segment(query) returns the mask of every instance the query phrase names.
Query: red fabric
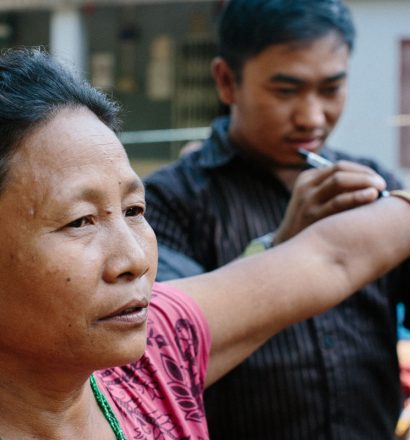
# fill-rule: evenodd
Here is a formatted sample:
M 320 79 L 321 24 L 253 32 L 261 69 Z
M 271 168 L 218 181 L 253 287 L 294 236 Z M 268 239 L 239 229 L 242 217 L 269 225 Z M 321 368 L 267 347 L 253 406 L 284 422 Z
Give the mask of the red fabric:
M 205 440 L 209 438 L 203 404 L 203 387 L 207 369 L 211 340 L 208 325 L 199 307 L 192 299 L 173 288 L 160 284 L 155 284 L 149 314 L 147 341 L 147 348 L 143 357 L 137 363 L 96 372 L 95 376 L 99 387 L 111 405 L 118 418 L 128 440 L 175 439 Z

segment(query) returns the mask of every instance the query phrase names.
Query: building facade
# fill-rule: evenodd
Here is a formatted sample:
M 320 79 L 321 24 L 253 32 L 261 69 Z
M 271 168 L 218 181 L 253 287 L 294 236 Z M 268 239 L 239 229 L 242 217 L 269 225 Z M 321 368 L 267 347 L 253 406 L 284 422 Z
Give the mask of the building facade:
M 95 85 L 113 95 L 123 106 L 125 136 L 123 140 L 132 159 L 157 165 L 175 158 L 184 140 L 204 136 L 211 120 L 220 111 L 210 72 L 210 61 L 215 53 L 215 28 L 217 17 L 224 0 L 0 0 L 0 47 L 27 45 L 41 45 L 71 65 Z M 346 110 L 329 143 L 355 154 L 374 157 L 407 179 L 410 174 L 410 0 L 347 0 L 353 14 L 358 32 L 356 45 L 351 61 L 349 96 Z M 193 131 L 168 131 L 182 128 L 199 128 Z

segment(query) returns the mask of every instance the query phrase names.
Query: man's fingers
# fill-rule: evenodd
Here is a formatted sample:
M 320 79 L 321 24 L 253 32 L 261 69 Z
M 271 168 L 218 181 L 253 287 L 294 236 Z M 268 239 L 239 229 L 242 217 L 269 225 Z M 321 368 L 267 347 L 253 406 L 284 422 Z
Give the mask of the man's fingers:
M 371 187 L 363 189 L 342 193 L 332 198 L 327 202 L 322 205 L 320 211 L 320 217 L 323 218 L 333 214 L 357 207 L 375 201 L 378 197 L 379 193 L 377 189 Z
M 376 174 L 359 173 L 343 171 L 338 171 L 327 178 L 318 188 L 317 195 L 317 199 L 319 203 L 323 203 L 335 197 L 344 193 L 348 193 L 363 190 L 367 188 L 373 188 L 377 191 L 383 191 L 386 186 L 385 180 L 380 176 Z
M 356 174 L 360 176 L 370 176 L 368 177 L 378 176 L 375 187 L 381 191 L 385 188 L 385 181 L 372 169 L 367 166 L 348 161 L 339 161 L 331 166 L 319 169 L 310 169 L 301 173 L 298 179 L 302 184 L 308 184 L 314 186 L 318 186 L 334 175 L 335 179 L 334 183 L 337 183 L 339 178 L 339 173 L 343 178 L 343 174 L 347 173 L 352 176 Z M 369 185 L 373 187 L 373 184 Z
M 386 183 L 383 178 L 368 167 L 345 161 L 341 161 L 327 168 L 306 170 L 299 175 L 294 187 L 291 201 L 288 208 L 290 214 L 286 216 L 288 225 L 286 231 L 292 231 L 287 235 L 291 236 L 308 225 L 324 217 L 372 202 L 378 197 L 379 192 L 386 188 Z
M 337 162 L 336 161 L 335 166 L 336 170 L 354 172 L 368 174 L 377 174 L 373 169 L 365 165 L 349 161 L 343 160 L 341 160 Z

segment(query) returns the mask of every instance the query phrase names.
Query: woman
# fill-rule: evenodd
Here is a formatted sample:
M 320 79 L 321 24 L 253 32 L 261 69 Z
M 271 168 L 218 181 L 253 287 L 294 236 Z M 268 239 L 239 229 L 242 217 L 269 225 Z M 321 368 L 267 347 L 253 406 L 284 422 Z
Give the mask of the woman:
M 118 128 L 117 107 L 90 86 L 77 80 L 45 54 L 35 49 L 4 52 L 0 57 L 0 240 L 0 435 L 3 440 L 38 439 L 60 440 L 73 439 L 105 440 L 124 439 L 205 439 L 207 432 L 202 402 L 202 389 L 215 381 L 276 332 L 288 324 L 321 312 L 341 301 L 361 285 L 391 268 L 410 254 L 410 209 L 405 202 L 394 197 L 320 222 L 287 243 L 261 255 L 239 261 L 213 273 L 164 285 L 153 285 L 156 269 L 156 244 L 154 234 L 144 219 L 144 190 L 113 130 Z M 349 233 L 344 226 L 345 222 L 352 224 Z M 371 188 L 376 199 L 378 188 Z

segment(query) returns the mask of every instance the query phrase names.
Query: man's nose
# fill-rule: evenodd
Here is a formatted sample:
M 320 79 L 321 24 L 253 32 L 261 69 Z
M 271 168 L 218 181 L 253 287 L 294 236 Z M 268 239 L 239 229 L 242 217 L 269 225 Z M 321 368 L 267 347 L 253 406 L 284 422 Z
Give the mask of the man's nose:
M 143 237 L 139 236 L 127 223 L 125 219 L 114 222 L 107 232 L 107 238 L 104 244 L 105 250 L 104 252 L 106 256 L 103 277 L 106 282 L 111 283 L 118 282 L 119 280 L 130 281 L 140 277 L 146 273 L 149 267 L 146 252 L 146 248 Z
M 322 100 L 319 97 L 312 95 L 301 98 L 296 107 L 294 113 L 294 122 L 297 127 L 304 130 L 313 130 L 324 126 L 326 121 L 325 110 Z

